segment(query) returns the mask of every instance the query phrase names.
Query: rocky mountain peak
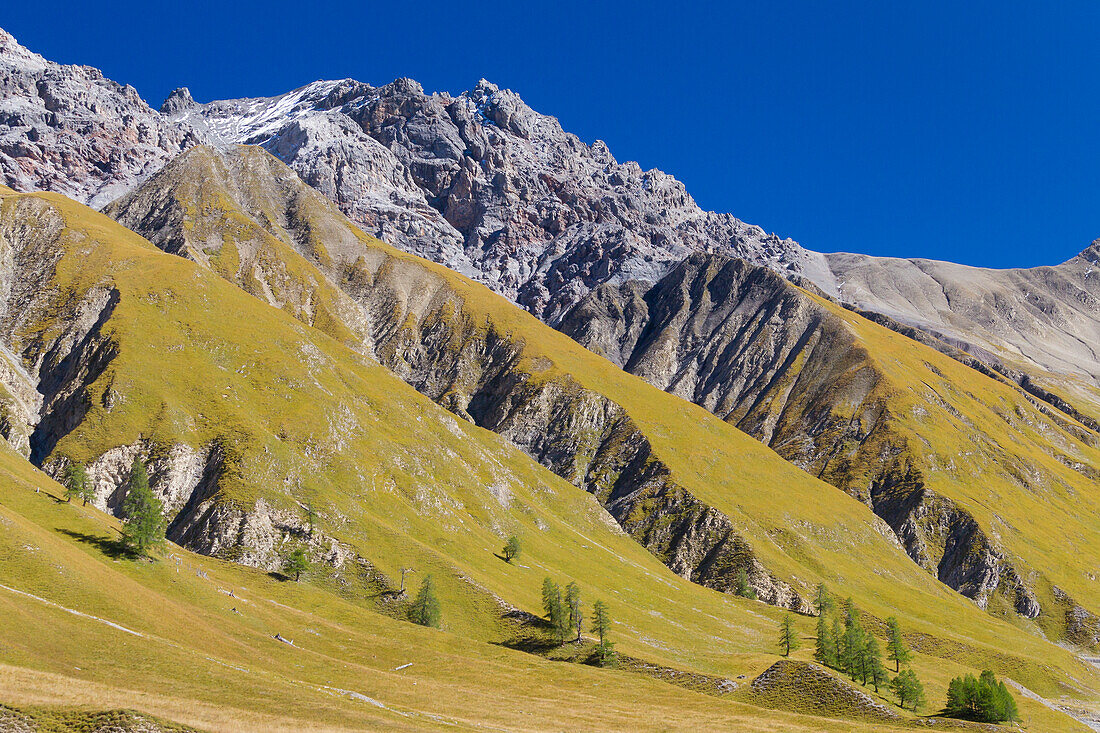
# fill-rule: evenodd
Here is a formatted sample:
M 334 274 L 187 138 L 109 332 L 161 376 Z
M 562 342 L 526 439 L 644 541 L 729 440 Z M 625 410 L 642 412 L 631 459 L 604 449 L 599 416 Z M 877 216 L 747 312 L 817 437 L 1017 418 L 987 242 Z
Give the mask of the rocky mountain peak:
M 11 34 L 0 28 L 0 68 L 15 69 L 21 69 L 25 71 L 41 71 L 46 67 L 47 63 L 43 57 L 30 51 L 21 45 Z
M 192 97 L 188 87 L 181 87 L 176 89 L 165 99 L 160 108 L 159 112 L 164 115 L 173 115 L 194 108 L 197 104 Z
M 52 63 L 20 46 L 9 33 L 0 34 L 0 180 L 17 191 L 52 190 L 97 208 L 113 200 L 160 169 L 172 157 L 199 140 L 194 129 L 186 122 L 171 122 L 149 107 L 134 88 L 106 79 L 97 68 Z

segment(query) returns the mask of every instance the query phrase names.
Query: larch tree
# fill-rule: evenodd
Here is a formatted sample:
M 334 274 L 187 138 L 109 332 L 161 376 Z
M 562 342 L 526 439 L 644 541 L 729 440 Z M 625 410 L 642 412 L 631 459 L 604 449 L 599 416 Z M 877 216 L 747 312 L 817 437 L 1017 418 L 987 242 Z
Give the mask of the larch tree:
M 66 501 L 70 502 L 75 498 L 83 500 L 83 505 L 86 505 L 91 497 L 90 486 L 84 465 L 81 463 L 73 462 L 68 465 L 65 475 Z
M 797 633 L 791 614 L 785 614 L 780 623 L 779 646 L 783 651 L 783 656 L 789 656 L 791 652 L 800 648 L 801 643 Z
M 874 687 L 876 693 L 880 692 L 879 688 L 889 682 L 889 677 L 885 668 L 880 647 L 876 638 L 869 634 L 864 647 L 864 656 L 867 679 Z
M 581 599 L 581 592 L 579 586 L 574 582 L 570 582 L 566 587 L 565 602 L 568 619 L 568 628 L 576 633 L 576 641 L 580 642 L 583 620 L 582 606 Z
M 304 548 L 298 547 L 289 553 L 284 561 L 283 570 L 286 575 L 293 576 L 295 583 L 299 581 L 302 573 L 309 571 L 311 564 Z
M 514 558 L 518 557 L 521 551 L 521 545 L 517 535 L 511 535 L 508 539 L 502 550 L 502 556 L 504 557 L 505 561 L 510 563 Z
M 592 615 L 592 629 L 597 633 L 599 640 L 596 650 L 597 661 L 602 666 L 611 666 L 615 659 L 614 645 L 608 637 L 611 625 L 611 620 L 607 606 L 602 600 L 598 600 L 593 604 Z
M 123 501 L 123 542 L 140 555 L 147 555 L 152 548 L 161 544 L 165 538 L 166 521 L 164 516 L 162 503 L 152 492 L 149 485 L 146 468 L 140 457 L 135 456 L 131 470 L 130 487 Z
M 903 639 L 899 624 L 896 618 L 891 616 L 887 620 L 887 644 L 886 646 L 889 660 L 895 662 L 895 672 L 900 674 L 900 666 L 909 662 L 912 658 L 912 654 Z
M 425 578 L 417 595 L 410 608 L 410 618 L 413 622 L 426 627 L 439 628 L 441 620 L 441 609 L 439 601 L 435 594 L 433 577 L 429 574 Z
M 819 583 L 816 589 L 814 603 L 819 617 L 823 616 L 835 609 L 835 602 L 824 583 Z
M 734 591 L 737 596 L 747 598 L 753 600 L 757 600 L 757 595 L 755 591 L 752 587 L 746 569 L 739 569 L 735 577 Z
M 817 622 L 817 628 L 814 655 L 815 660 L 828 667 L 837 667 L 837 650 L 836 641 L 825 615 L 819 615 Z
M 562 602 L 560 587 L 548 577 L 543 581 L 542 597 L 545 616 L 560 644 L 564 643 L 565 635 L 568 629 L 568 616 Z

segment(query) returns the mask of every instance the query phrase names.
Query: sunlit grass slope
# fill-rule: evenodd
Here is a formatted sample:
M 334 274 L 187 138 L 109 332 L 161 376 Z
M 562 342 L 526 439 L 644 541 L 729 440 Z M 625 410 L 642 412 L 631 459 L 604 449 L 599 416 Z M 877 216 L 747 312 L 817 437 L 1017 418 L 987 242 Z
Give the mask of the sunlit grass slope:
M 842 731 L 887 730 L 888 726 L 807 717 L 777 712 L 741 702 L 752 697 L 739 692 L 724 698 L 695 693 L 631 673 L 557 662 L 391 619 L 317 585 L 280 582 L 261 572 L 169 547 L 163 559 L 152 563 L 113 557 L 109 549 L 118 532 L 117 521 L 95 509 L 61 502 L 61 488 L 5 449 L 0 456 L 0 608 L 8 623 L 0 652 L 0 700 L 20 708 L 134 709 L 207 730 L 315 730 L 471 728 L 498 727 L 511 730 L 578 729 L 651 730 L 681 729 L 767 731 L 801 730 Z M 1036 730 L 1082 730 L 1069 720 L 1025 699 L 1021 708 Z M 957 667 L 918 658 L 920 672 L 937 683 Z M 747 671 L 762 669 L 770 660 L 750 656 L 742 663 Z
M 497 598 L 537 614 L 539 586 L 545 575 L 579 581 L 589 601 L 600 596 L 613 605 L 620 651 L 652 661 L 729 677 L 759 672 L 773 660 L 776 609 L 712 592 L 677 577 L 618 529 L 591 497 L 542 468 L 497 437 L 455 418 L 364 357 L 182 258 L 170 256 L 91 210 L 51 195 L 5 195 L 0 211 L 9 216 L 20 206 L 44 220 L 51 213 L 64 219 L 55 274 L 21 337 L 34 342 L 63 321 L 66 310 L 97 286 L 115 289 L 119 300 L 104 328 L 118 353 L 88 389 L 90 408 L 83 421 L 57 445 L 56 453 L 86 460 L 141 439 L 160 445 L 221 443 L 229 466 L 214 500 L 249 511 L 258 499 L 294 512 L 297 500 L 311 499 L 320 514 L 319 528 L 393 579 L 405 565 L 436 574 L 444 609 L 444 629 L 468 639 L 506 642 L 512 630 L 500 621 Z M 984 614 L 914 566 L 864 505 L 788 465 L 769 450 L 703 411 L 625 374 L 485 290 L 447 271 L 363 238 L 368 255 L 387 258 L 392 268 L 427 268 L 461 295 L 468 311 L 526 342 L 539 378 L 570 377 L 622 404 L 644 429 L 682 484 L 733 518 L 775 571 L 810 585 L 822 578 L 876 616 L 899 614 L 929 657 L 930 697 L 942 697 L 940 670 L 993 668 L 1048 696 L 1070 694 L 1089 699 L 1100 686 L 1094 672 L 1066 652 Z M 314 602 L 315 588 L 280 585 L 244 570 L 217 563 L 218 572 L 242 574 L 239 584 Z M 117 623 L 138 623 L 124 608 L 141 594 L 115 592 L 107 575 L 104 588 L 82 586 L 106 604 Z M 40 595 L 50 577 L 49 560 L 32 584 L 32 562 L 11 550 L 5 576 L 29 580 L 21 589 Z M 316 582 L 359 604 L 366 594 L 351 571 L 319 574 Z M 522 536 L 526 553 L 513 565 L 494 557 L 505 537 L 514 532 Z M 165 565 L 119 565 L 117 573 L 163 573 Z M 64 656 L 65 633 L 40 637 Z M 157 599 L 148 599 L 130 613 L 155 610 Z M 242 661 L 254 653 L 249 644 L 236 644 Z
M 821 299 L 820 303 L 845 320 L 879 370 L 886 376 L 892 431 L 903 438 L 916 459 L 929 489 L 954 501 L 971 513 L 983 528 L 1011 553 L 1011 560 L 1026 572 L 1042 574 L 1036 585 L 1045 606 L 1052 607 L 1052 584 L 1069 593 L 1076 601 L 1094 613 L 1100 613 L 1100 484 L 1100 456 L 1096 435 L 1073 420 L 1034 400 L 1017 387 L 988 377 L 952 359 Z M 1059 618 L 1046 614 L 1040 619 L 1052 636 L 1060 637 Z

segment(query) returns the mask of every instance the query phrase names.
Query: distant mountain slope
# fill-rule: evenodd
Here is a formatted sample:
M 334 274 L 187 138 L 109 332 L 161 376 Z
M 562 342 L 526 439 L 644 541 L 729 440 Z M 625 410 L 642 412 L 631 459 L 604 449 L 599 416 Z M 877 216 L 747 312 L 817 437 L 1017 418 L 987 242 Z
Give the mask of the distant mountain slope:
M 55 189 L 98 208 L 142 181 L 180 150 L 196 143 L 262 145 L 333 202 L 364 230 L 404 250 L 430 258 L 486 284 L 552 324 L 593 287 L 635 280 L 656 282 L 694 251 L 734 256 L 768 267 L 799 282 L 811 281 L 832 297 L 937 334 L 992 364 L 1028 377 L 1095 418 L 1100 418 L 1100 357 L 1090 349 L 1098 333 L 1096 278 L 1085 276 L 1097 256 L 1090 250 L 1058 268 L 992 271 L 941 263 L 840 254 L 821 255 L 724 214 L 701 211 L 679 181 L 656 170 L 643 172 L 635 163 L 618 164 L 602 141 L 587 146 L 549 117 L 532 110 L 515 94 L 484 81 L 459 96 L 425 94 L 417 83 L 404 79 L 379 87 L 350 80 L 318 82 L 279 96 L 197 104 L 184 88 L 174 93 L 156 113 L 131 90 L 104 79 L 95 69 L 55 65 L 24 49 L 5 33 L 0 38 L 0 118 L 0 180 L 18 190 Z
M 828 294 L 855 307 L 875 311 L 928 332 L 1010 372 L 1026 371 L 1034 379 L 1052 386 L 1076 405 L 1087 405 L 1094 415 L 1100 407 L 1096 394 L 1080 393 L 1071 382 L 1081 382 L 1095 389 L 1100 382 L 1100 275 L 1094 271 L 1100 258 L 1100 247 L 1094 244 L 1073 258 L 1057 266 L 1026 269 L 992 270 L 929 260 L 882 258 L 840 253 L 825 256 L 836 281 L 818 283 Z
M 152 726 L 123 728 L 116 714 L 109 729 L 94 713 L 107 709 L 134 709 L 209 731 L 394 730 L 543 730 L 547 727 L 593 730 L 666 730 L 670 719 L 696 730 L 863 732 L 912 729 L 903 717 L 895 725 L 781 712 L 754 704 L 746 681 L 730 694 L 702 694 L 636 673 L 555 662 L 444 630 L 424 629 L 377 612 L 367 600 L 316 577 L 298 584 L 279 582 L 265 573 L 170 547 L 165 560 L 153 563 L 120 560 L 115 552 L 118 522 L 95 509 L 56 501 L 63 489 L 7 450 L 0 451 L 0 611 L 14 633 L 0 647 L 0 726 L 7 730 L 35 730 L 6 705 L 24 709 L 48 725 L 86 715 L 85 730 L 156 732 Z M 738 608 L 744 601 L 730 601 L 717 637 L 698 644 L 722 647 L 714 662 L 727 677 L 754 676 L 777 658 L 775 654 L 739 654 L 730 650 L 772 624 Z M 676 629 L 670 621 L 648 615 L 613 627 L 621 651 L 636 654 L 642 648 L 630 639 Z M 965 663 L 918 655 L 914 662 L 933 697 L 942 698 L 948 676 L 968 670 Z M 1021 713 L 1042 730 L 1087 731 L 1064 715 L 1021 696 Z M 459 610 L 450 600 L 444 606 L 444 623 L 454 624 Z M 694 588 L 708 613 L 716 609 L 705 598 L 720 596 Z M 1048 682 L 1035 687 L 1050 697 L 1061 692 Z M 617 620 L 629 598 L 611 600 Z M 787 678 L 787 706 L 798 682 Z M 523 569 L 495 561 L 522 578 Z M 1085 671 L 1080 683 L 1096 684 Z M 669 606 L 661 604 L 659 615 L 671 614 Z
M 1100 644 L 1099 590 L 1093 569 L 1100 558 L 1085 548 L 1100 547 L 1098 435 L 1009 383 L 977 372 L 927 346 L 909 340 L 796 287 L 766 269 L 715 256 L 694 255 L 653 286 L 635 283 L 597 288 L 562 320 L 561 330 L 660 388 L 691 400 L 760 439 L 789 460 L 867 503 L 892 527 L 914 560 L 951 586 L 990 609 L 1006 608 L 1038 621 L 1051 634 L 1091 646 Z M 1078 548 L 1062 557 L 1055 548 Z
M 375 333 L 395 332 L 376 348 L 403 377 L 437 399 L 507 437 L 610 508 L 617 524 L 587 495 L 490 434 L 447 414 L 370 360 L 249 295 L 208 268 L 162 252 L 108 219 L 57 196 L 8 193 L 0 199 L 5 241 L 27 262 L 54 251 L 41 267 L 14 269 L 43 278 L 11 311 L 20 315 L 5 337 L 49 387 L 43 421 L 31 440 L 36 457 L 51 471 L 67 458 L 87 461 L 97 486 L 97 504 L 114 510 L 126 490 L 129 460 L 137 453 L 151 461 L 154 489 L 167 500 L 171 536 L 188 547 L 260 567 L 277 567 L 279 554 L 301 542 L 341 591 L 366 598 L 394 588 L 402 566 L 435 573 L 451 631 L 473 639 L 508 642 L 510 617 L 538 607 L 542 577 L 577 578 L 591 593 L 614 601 L 621 650 L 654 662 L 725 675 L 772 647 L 771 631 L 780 610 L 703 588 L 727 589 L 734 570 L 744 568 L 768 601 L 804 608 L 809 589 L 821 578 L 857 600 L 870 623 L 891 614 L 903 619 L 933 671 L 952 663 L 1009 670 L 1042 695 L 1085 695 L 1094 672 L 1071 654 L 988 616 L 916 567 L 869 508 L 808 475 L 708 413 L 626 374 L 477 284 L 360 234 L 358 285 Z M 525 561 L 509 565 L 494 554 L 510 531 L 524 536 Z M 171 168 L 131 201 L 157 200 Z M 312 537 L 307 531 L 302 505 L 309 500 L 318 516 Z M 279 164 L 260 150 L 241 150 L 250 155 Z M 263 172 L 244 163 L 225 170 Z
M 510 304 L 444 268 L 399 252 L 357 230 L 324 198 L 298 180 L 281 162 L 257 147 L 239 147 L 223 152 L 201 147 L 189 151 L 139 189 L 108 208 L 110 214 L 170 250 L 186 254 L 273 305 L 287 309 L 271 288 L 249 286 L 274 280 L 270 274 L 300 269 L 302 280 L 325 284 L 355 306 L 344 321 L 323 320 L 322 326 L 343 334 L 361 333 L 358 346 L 429 397 L 475 423 L 502 434 L 559 475 L 597 496 L 627 531 L 683 576 L 725 591 L 731 588 L 737 569 L 745 569 L 762 597 L 776 604 L 808 609 L 808 587 L 796 588 L 757 554 L 758 540 L 770 546 L 775 541 L 759 533 L 755 541 L 742 533 L 741 522 L 696 493 L 710 482 L 694 468 L 674 466 L 684 449 L 653 422 L 651 400 L 665 397 L 613 367 Z M 270 259 L 226 254 L 226 248 L 266 237 Z M 800 484 L 811 480 L 765 452 L 752 459 Z M 735 430 L 720 443 L 755 446 Z M 223 260 L 241 264 L 235 271 L 219 267 Z M 297 312 L 299 319 L 315 323 L 311 313 Z M 678 412 L 687 406 L 673 399 L 670 408 Z
M 872 518 L 871 511 L 831 487 L 797 471 L 741 433 L 684 402 L 646 386 L 504 301 L 442 267 L 401 253 L 359 233 L 360 250 L 326 250 L 330 261 L 296 238 L 295 211 L 314 210 L 318 227 L 327 206 L 331 228 L 346 220 L 321 197 L 300 183 L 302 192 L 284 191 L 282 200 L 272 194 L 282 188 L 252 178 L 278 174 L 284 165 L 255 147 L 222 153 L 201 149 L 190 151 L 109 211 L 127 223 L 173 221 L 172 227 L 148 231 L 156 242 L 184 241 L 181 251 L 200 252 L 225 237 L 200 222 L 234 222 L 257 217 L 262 209 L 273 230 L 287 233 L 287 244 L 321 273 L 354 273 L 339 285 L 361 309 L 367 331 L 361 346 L 423 393 L 471 421 L 504 435 L 554 472 L 595 495 L 628 534 L 681 576 L 719 590 L 729 590 L 737 569 L 746 569 L 760 596 L 772 603 L 806 609 L 807 576 L 846 567 L 844 585 L 869 584 L 859 597 L 885 599 L 897 593 L 897 583 L 883 582 L 884 574 L 945 590 L 902 554 L 888 529 Z M 198 189 L 210 197 L 185 206 L 185 196 Z M 250 272 L 221 274 L 239 284 L 252 278 Z M 903 615 L 924 612 L 899 601 Z M 225 210 L 219 215 L 206 204 L 216 200 Z M 193 212 L 181 219 L 162 212 Z M 875 557 L 873 573 L 866 566 L 866 557 Z M 318 205 L 302 206 L 313 195 Z M 182 240 L 171 232 L 189 232 Z

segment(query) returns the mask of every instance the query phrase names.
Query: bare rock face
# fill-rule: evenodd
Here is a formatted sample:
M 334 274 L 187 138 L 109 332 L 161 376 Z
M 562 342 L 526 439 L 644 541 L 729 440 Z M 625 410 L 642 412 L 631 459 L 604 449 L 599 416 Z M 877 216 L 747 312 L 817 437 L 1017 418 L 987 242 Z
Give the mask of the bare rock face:
M 289 165 L 367 231 L 403 249 L 440 262 L 481 281 L 551 323 L 588 290 L 600 283 L 659 278 L 669 267 L 693 251 L 723 252 L 795 272 L 820 267 L 819 256 L 730 216 L 701 211 L 678 180 L 656 170 L 644 171 L 635 163 L 619 164 L 601 140 L 590 146 L 563 130 L 556 119 L 536 113 L 514 93 L 483 80 L 472 90 L 456 97 L 426 94 L 415 81 L 402 79 L 378 88 L 352 81 L 319 82 L 279 97 L 215 102 L 185 114 L 201 116 L 212 141 L 260 144 Z
M 807 588 L 797 588 L 768 571 L 730 519 L 679 485 L 646 436 L 618 403 L 567 378 L 546 380 L 531 377 L 524 346 L 508 333 L 467 311 L 463 299 L 435 267 L 385 249 L 356 230 L 324 197 L 298 180 L 281 162 L 257 147 L 235 146 L 226 149 L 196 148 L 186 152 L 136 190 L 106 208 L 106 212 L 167 251 L 195 260 L 263 299 L 316 326 L 315 313 L 290 308 L 273 287 L 252 287 L 252 282 L 275 283 L 290 263 L 305 259 L 317 275 L 309 300 L 316 303 L 324 292 L 335 307 L 326 321 L 332 334 L 353 335 L 353 346 L 372 356 L 411 386 L 461 417 L 500 434 L 559 475 L 595 495 L 621 527 L 683 577 L 722 591 L 732 590 L 738 570 L 744 570 L 761 600 L 800 611 L 810 611 Z M 192 500 L 169 529 L 187 546 L 214 553 L 233 546 L 252 548 L 241 557 L 255 563 L 255 547 L 267 547 L 279 533 L 270 530 L 263 507 L 245 512 L 208 501 L 203 491 L 191 490 Z M 233 269 L 218 266 L 228 246 L 237 247 Z
M 1100 274 L 1094 271 L 1100 259 L 1100 245 L 1094 244 L 1069 261 L 1053 267 L 997 270 L 919 259 L 878 258 L 844 253 L 825 255 L 834 280 L 818 283 L 834 298 L 859 308 L 874 311 L 925 331 L 982 359 L 988 364 L 1042 373 L 1046 372 L 1083 378 L 1095 386 L 1100 378 L 1100 359 L 1095 346 L 1100 340 Z
M 94 68 L 49 63 L 0 30 L 0 181 L 18 190 L 53 189 L 98 208 L 133 189 L 177 153 L 196 144 L 261 144 L 369 233 L 404 250 L 429 258 L 482 282 L 554 326 L 586 293 L 602 284 L 657 281 L 693 252 L 733 256 L 767 267 L 798 283 L 812 284 L 836 300 L 922 330 L 974 355 L 988 367 L 1085 380 L 1084 394 L 1067 382 L 1044 383 L 1059 403 L 1100 416 L 1100 357 L 1091 346 L 1100 336 L 1100 286 L 1092 271 L 1100 252 L 1095 246 L 1057 267 L 997 271 L 938 262 L 813 252 L 726 214 L 702 211 L 675 177 L 616 160 L 602 141 L 587 145 L 552 118 L 532 110 L 519 96 L 483 80 L 461 95 L 427 94 L 416 82 L 403 78 L 378 88 L 352 80 L 317 82 L 276 97 L 197 103 L 185 88 L 174 91 L 157 112 L 144 103 L 133 88 L 110 81 Z
M 101 72 L 91 67 L 62 65 L 50 62 L 20 46 L 11 35 L 0 29 L 0 181 L 19 191 L 54 190 L 93 207 L 101 207 L 156 171 L 177 153 L 198 141 L 187 125 L 169 122 L 145 103 L 135 89 L 104 78 Z

